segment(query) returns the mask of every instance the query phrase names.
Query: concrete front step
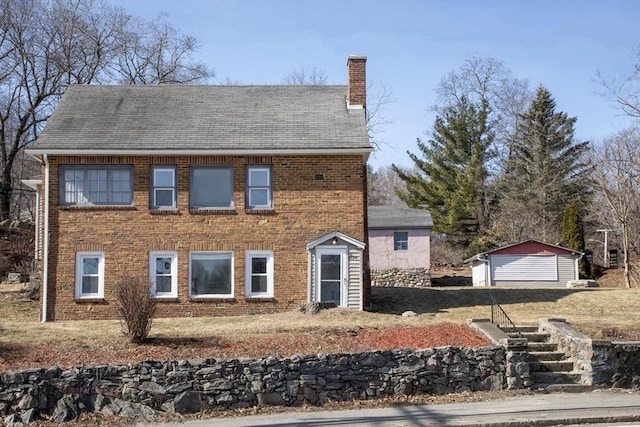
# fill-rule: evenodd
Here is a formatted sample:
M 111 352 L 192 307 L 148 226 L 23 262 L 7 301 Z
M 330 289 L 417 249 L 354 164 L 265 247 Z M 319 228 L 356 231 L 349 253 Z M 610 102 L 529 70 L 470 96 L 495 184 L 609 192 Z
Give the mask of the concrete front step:
M 518 326 L 516 327 L 516 331 L 523 333 L 530 333 L 537 332 L 539 329 L 540 328 L 536 325 L 527 325 L 523 326 Z
M 549 334 L 544 333 L 532 332 L 531 333 L 527 332 L 528 333 L 522 333 L 522 337 L 527 339 L 529 344 L 530 343 L 544 343 L 548 341 L 550 337 Z
M 530 372 L 572 372 L 574 367 L 573 362 L 564 360 L 541 361 L 537 360 L 530 360 L 529 363 L 530 368 Z
M 561 360 L 565 357 L 565 353 L 557 351 L 547 351 L 539 352 L 535 351 L 531 351 L 527 354 L 529 354 L 530 359 L 540 361 L 557 361 Z
M 527 348 L 530 353 L 533 352 L 553 352 L 557 351 L 557 347 L 558 348 L 556 343 L 536 342 L 528 342 Z
M 579 384 L 582 377 L 580 373 L 564 372 L 533 372 L 532 375 L 535 384 L 541 385 L 562 384 Z

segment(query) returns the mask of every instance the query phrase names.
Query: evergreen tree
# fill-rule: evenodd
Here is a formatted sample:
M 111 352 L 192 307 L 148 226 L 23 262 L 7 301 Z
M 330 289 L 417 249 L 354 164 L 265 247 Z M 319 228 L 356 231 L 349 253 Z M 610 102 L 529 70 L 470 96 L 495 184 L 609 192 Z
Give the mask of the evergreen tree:
M 466 246 L 486 227 L 485 203 L 486 183 L 488 176 L 487 163 L 493 156 L 493 134 L 488 123 L 489 108 L 485 102 L 477 106 L 463 98 L 459 104 L 448 108 L 443 115 L 436 118 L 434 125 L 433 138 L 425 144 L 418 139 L 417 144 L 423 157 L 407 152 L 417 167 L 415 172 L 405 172 L 393 164 L 394 170 L 406 184 L 406 188 L 397 193 L 410 207 L 430 209 L 433 218 L 435 231 L 446 234 L 458 244 Z
M 540 85 L 529 109 L 520 119 L 513 139 L 510 144 L 510 155 L 505 164 L 505 169 L 499 181 L 500 202 L 503 207 L 499 221 L 499 227 L 506 229 L 518 229 L 519 239 L 535 237 L 545 241 L 558 241 L 562 212 L 567 204 L 584 198 L 589 191 L 588 175 L 590 168 L 584 158 L 589 147 L 587 142 L 574 143 L 574 127 L 576 118 L 555 110 L 556 104 L 549 91 Z
M 573 250 L 585 253 L 586 245 L 584 234 L 584 224 L 579 209 L 578 202 L 573 202 L 566 207 L 563 215 L 561 233 L 562 243 L 564 246 Z M 581 277 L 591 277 L 591 267 L 589 262 L 586 257 L 583 256 L 579 261 L 579 272 Z

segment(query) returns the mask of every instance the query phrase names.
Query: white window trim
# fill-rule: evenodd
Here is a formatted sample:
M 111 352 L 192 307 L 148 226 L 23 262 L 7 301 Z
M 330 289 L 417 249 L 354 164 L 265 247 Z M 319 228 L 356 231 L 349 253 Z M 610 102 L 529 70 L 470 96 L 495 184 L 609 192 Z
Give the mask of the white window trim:
M 272 168 L 269 166 L 247 166 L 247 174 L 246 201 L 248 209 L 268 209 L 272 208 L 273 204 L 272 197 L 273 190 L 272 189 Z M 268 197 L 267 204 L 263 205 L 253 205 L 251 198 L 251 190 L 255 188 L 258 189 L 268 189 Z M 262 171 L 260 170 L 268 172 L 268 180 L 269 182 L 267 186 L 255 186 L 251 185 L 251 171 Z
M 152 295 L 157 298 L 175 298 L 178 296 L 177 285 L 177 252 L 171 251 L 151 251 L 149 254 L 149 276 L 152 287 Z M 171 291 L 169 292 L 158 293 L 156 290 L 156 279 L 155 264 L 156 258 L 167 258 L 171 258 Z
M 274 260 L 272 251 L 246 251 L 245 256 L 245 298 L 272 298 L 274 295 Z M 267 257 L 267 292 L 263 293 L 251 291 L 252 265 L 252 257 Z
M 81 299 L 104 298 L 104 283 L 105 261 L 104 252 L 76 252 L 76 267 L 75 290 L 75 298 Z M 98 293 L 94 294 L 82 294 L 82 279 L 83 277 L 82 260 L 86 258 L 99 258 L 98 269 Z
M 188 292 L 189 298 L 196 299 L 203 298 L 230 299 L 234 298 L 234 278 L 235 274 L 234 263 L 234 257 L 233 252 L 227 251 L 193 251 L 189 253 L 189 273 Z M 231 263 L 231 275 L 230 294 L 206 294 L 196 295 L 192 294 L 192 285 L 191 287 L 192 279 L 192 259 L 193 255 L 229 255 Z
M 162 166 L 152 165 L 152 178 L 151 201 L 152 209 L 156 209 L 160 210 L 165 209 L 175 209 L 177 202 L 177 180 L 176 176 L 177 172 L 176 167 L 172 166 Z M 173 185 L 169 187 L 165 186 L 160 186 L 156 185 L 156 171 L 171 171 L 173 174 Z M 156 199 L 156 190 L 172 190 L 172 206 L 158 206 Z

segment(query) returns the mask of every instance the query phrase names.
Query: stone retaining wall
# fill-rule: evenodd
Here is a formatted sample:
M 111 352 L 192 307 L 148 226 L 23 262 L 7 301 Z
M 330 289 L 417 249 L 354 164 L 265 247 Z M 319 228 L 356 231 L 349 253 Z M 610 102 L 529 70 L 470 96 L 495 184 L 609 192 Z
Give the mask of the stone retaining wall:
M 558 344 L 558 349 L 566 354 L 574 363 L 574 369 L 582 374 L 581 383 L 601 387 L 640 388 L 640 342 L 613 342 L 606 340 L 598 340 L 592 339 L 569 326 L 564 319 L 540 319 L 540 330 L 550 334 L 550 341 Z
M 430 287 L 431 285 L 430 268 L 406 269 L 395 269 L 375 270 L 371 270 L 371 286 L 388 287 L 407 287 L 411 288 L 416 287 Z
M 269 404 L 274 405 L 299 406 L 304 404 L 321 405 L 329 400 L 340 401 L 422 393 L 439 394 L 468 391 L 505 389 L 505 350 L 501 347 L 468 348 L 442 347 L 417 351 L 395 350 L 342 354 L 327 354 L 257 359 L 208 359 L 173 361 L 146 361 L 140 364 L 82 367 L 65 370 L 55 368 L 7 372 L 0 375 L 0 410 L 6 425 L 31 422 L 41 414 L 52 415 L 52 419 L 59 423 L 73 419 L 83 412 L 91 412 L 147 418 L 164 413 L 192 413 L 214 407 L 233 409 Z
M 621 388 L 632 388 L 636 389 L 640 388 L 640 342 L 609 342 L 608 345 L 600 340 L 593 348 L 594 359 L 599 362 L 593 366 L 593 379 L 595 384 L 598 384 Z

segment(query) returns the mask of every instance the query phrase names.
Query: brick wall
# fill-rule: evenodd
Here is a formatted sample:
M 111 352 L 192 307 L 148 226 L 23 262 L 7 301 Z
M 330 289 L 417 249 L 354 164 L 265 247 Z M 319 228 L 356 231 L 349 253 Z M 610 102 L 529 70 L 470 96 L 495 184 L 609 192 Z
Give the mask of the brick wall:
M 365 240 L 363 183 L 364 173 L 362 155 L 344 156 L 203 157 L 139 157 L 121 156 L 99 157 L 50 157 L 50 226 L 48 320 L 116 318 L 112 285 L 122 275 L 132 275 L 148 278 L 149 251 L 176 250 L 178 258 L 178 298 L 160 301 L 158 311 L 159 317 L 246 314 L 293 309 L 298 303 L 307 301 L 307 259 L 306 244 L 332 231 L 339 231 L 361 241 Z M 134 199 L 132 208 L 95 207 L 91 208 L 59 207 L 59 165 L 67 164 L 134 164 Z M 234 172 L 234 211 L 199 213 L 189 211 L 189 165 L 218 164 L 232 165 Z M 233 251 L 233 298 L 188 299 L 188 269 L 189 251 Z M 246 250 L 272 250 L 274 257 L 274 299 L 246 300 L 244 294 L 245 254 Z M 75 300 L 75 254 L 79 251 L 102 251 L 105 255 L 104 300 Z M 271 164 L 273 177 L 273 212 L 245 212 L 245 166 L 249 164 Z M 151 212 L 149 208 L 150 166 L 156 164 L 176 164 L 178 185 L 177 212 Z

